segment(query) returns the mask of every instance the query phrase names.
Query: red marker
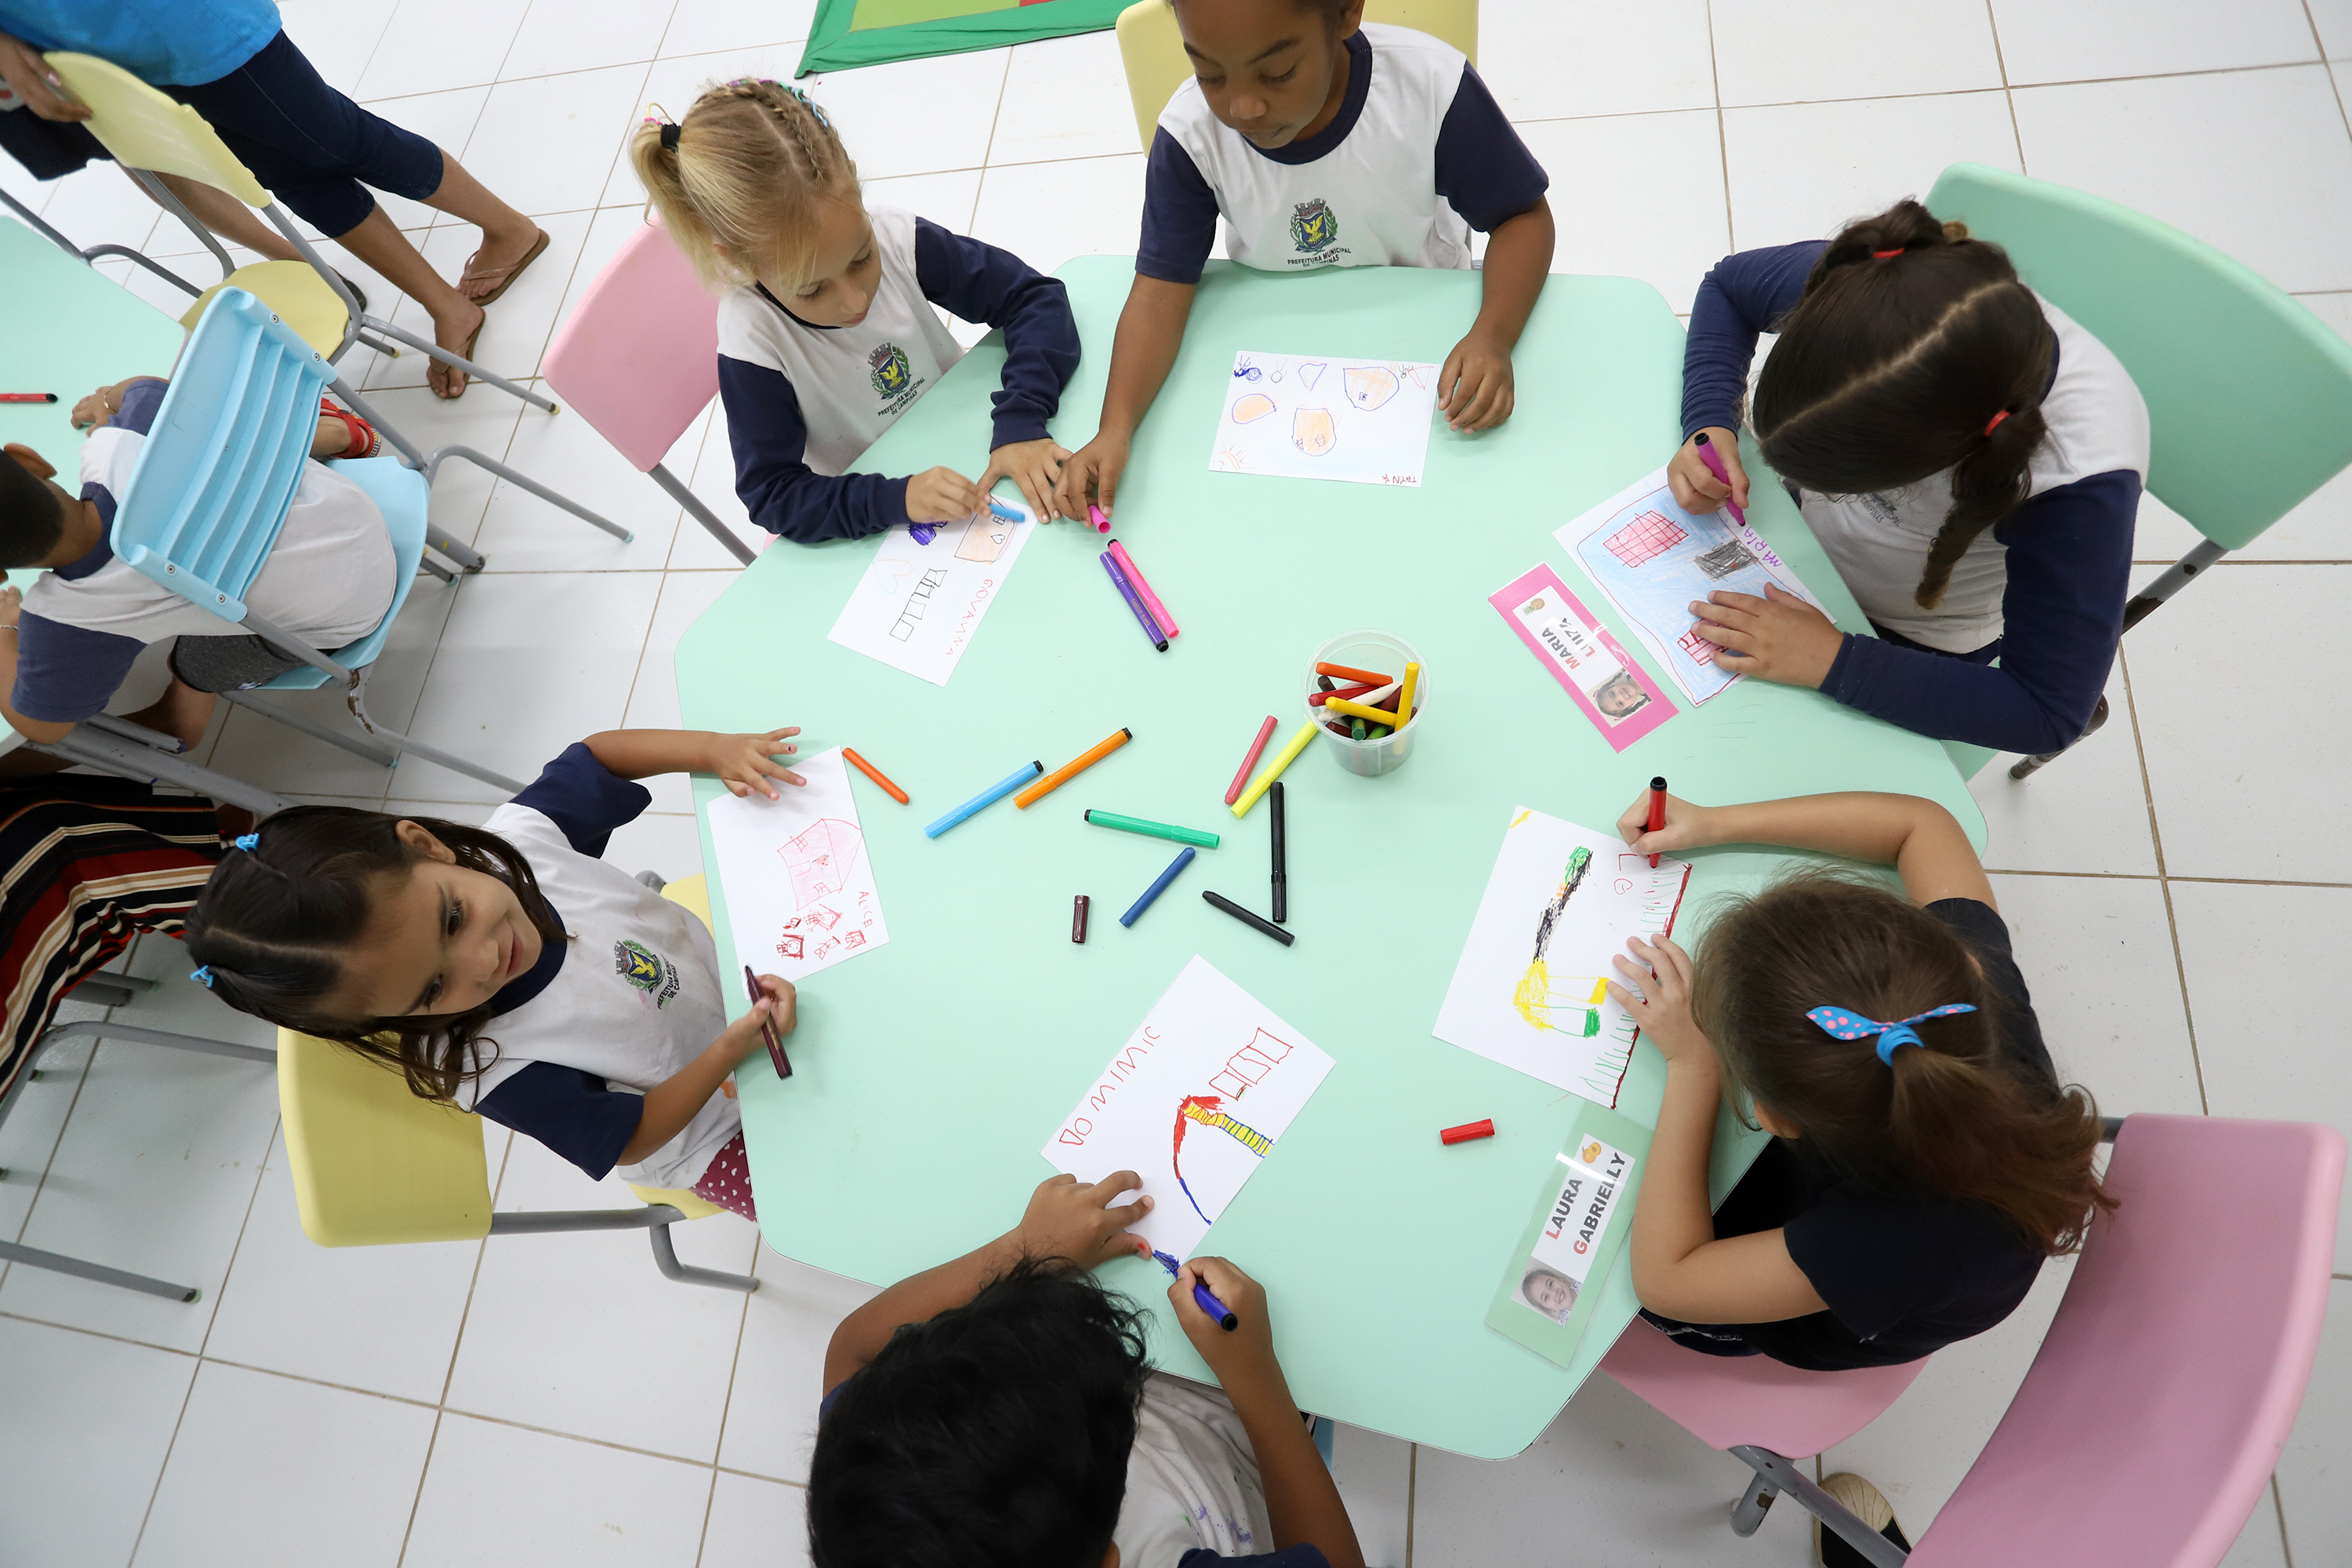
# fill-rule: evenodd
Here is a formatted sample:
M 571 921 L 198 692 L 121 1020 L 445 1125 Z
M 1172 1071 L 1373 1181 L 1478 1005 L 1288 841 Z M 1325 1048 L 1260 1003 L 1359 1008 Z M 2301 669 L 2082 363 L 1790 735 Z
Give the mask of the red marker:
M 1082 944 L 1086 942 L 1090 908 L 1090 900 L 1087 895 L 1080 894 L 1074 897 L 1073 921 L 1071 940 L 1074 944 Z
M 1667 783 L 1663 776 L 1654 776 L 1651 782 L 1651 798 L 1645 831 L 1654 833 L 1662 829 L 1665 824 Z M 1648 858 L 1649 866 L 1655 868 L 1660 855 L 1652 852 Z
M 1362 684 L 1342 687 L 1330 684 L 1328 676 L 1318 678 L 1326 683 L 1326 688 L 1309 696 L 1309 706 L 1323 706 L 1329 699 L 1356 700 L 1381 688 L 1373 685 Z
M 54 404 L 58 400 L 58 395 L 52 393 L 0 393 L 0 404 Z
M 1230 806 L 1237 800 L 1243 788 L 1277 726 L 1277 718 L 1270 715 L 1265 721 L 1224 795 L 1224 803 Z
M 1441 1142 L 1449 1146 L 1459 1142 L 1494 1136 L 1495 1129 L 1491 1118 L 1477 1121 L 1441 1130 Z
M 782 1046 L 781 1038 L 772 1021 L 763 1019 L 761 1026 L 762 1038 L 778 1078 L 791 1078 L 793 1069 Z M 755 1005 L 766 998 L 766 993 L 749 964 L 743 966 L 744 978 L 751 1000 Z

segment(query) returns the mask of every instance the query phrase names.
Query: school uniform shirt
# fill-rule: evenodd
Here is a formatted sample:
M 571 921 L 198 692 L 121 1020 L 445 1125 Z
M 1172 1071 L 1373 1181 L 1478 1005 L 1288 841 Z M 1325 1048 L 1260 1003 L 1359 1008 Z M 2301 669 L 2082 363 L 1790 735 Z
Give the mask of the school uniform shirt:
M 734 289 L 720 300 L 719 314 L 719 384 L 735 462 L 738 494 L 755 523 L 782 537 L 802 542 L 865 536 L 907 521 L 906 479 L 848 472 L 866 449 L 960 360 L 963 352 L 932 307 L 934 302 L 962 319 L 1003 329 L 1006 355 L 1000 389 L 994 395 L 991 448 L 1045 437 L 1062 390 L 1079 362 L 1079 340 L 1062 282 L 1038 273 L 1010 253 L 957 235 L 905 211 L 877 207 L 869 211 L 880 274 L 866 316 L 855 327 L 826 328 L 805 322 L 760 285 Z
M 1881 637 L 1847 636 L 1822 689 L 1834 699 L 1920 733 L 2027 754 L 2060 750 L 2080 737 L 2101 694 L 2120 637 L 2137 510 L 2148 465 L 2149 428 L 2145 403 L 2121 362 L 2088 331 L 2045 300 L 2041 306 L 2056 341 L 2053 372 L 2041 405 L 2050 434 L 2032 456 L 2029 500 L 1973 542 L 1957 563 L 1941 605 L 1924 610 L 1913 599 L 1931 543 L 1952 503 L 1949 470 L 1892 491 L 1847 496 L 1796 492 L 1801 513 Z M 1711 426 L 1736 430 L 1755 341 L 1796 305 L 1823 240 L 1728 256 L 1711 271 L 1696 296 L 1685 359 L 1683 435 Z
M 6 0 L 0 4 L 0 28 L 42 51 L 63 50 L 84 53 L 110 61 L 152 85 L 207 83 L 236 70 L 280 33 L 282 23 L 273 0 Z
M 1126 1489 L 1114 1535 L 1122 1568 L 1198 1568 L 1234 1559 L 1248 1559 L 1273 1568 L 1327 1568 L 1327 1558 L 1311 1543 L 1276 1550 L 1258 1466 L 1240 1418 L 1223 1392 L 1157 1373 L 1147 1377 L 1128 1467 Z
M 1195 79 L 1187 79 L 1162 110 L 1150 147 L 1137 272 L 1182 285 L 1198 282 L 1223 217 L 1228 258 L 1269 272 L 1389 265 L 1466 268 L 1472 265 L 1470 231 L 1489 232 L 1541 200 L 1549 181 L 1465 56 L 1433 37 L 1409 28 L 1367 23 L 1345 41 L 1350 70 L 1340 110 L 1326 129 L 1280 148 L 1262 150 L 1214 117 Z
M 1805 1140 L 1773 1140 L 1719 1208 L 1714 1221 L 1717 1238 L 1781 1228 L 1790 1256 L 1829 1310 L 1797 1319 L 1726 1326 L 1774 1359 L 1805 1369 L 1830 1370 L 1904 1363 L 1998 1325 L 2023 1300 L 2046 1255 L 1990 1205 L 1873 1191 L 1842 1178 L 1815 1158 Z M 2006 1063 L 2030 1088 L 2055 1099 L 2059 1083 L 2011 951 L 2009 930 L 1996 910 L 1975 900 L 1952 898 L 1927 907 L 1972 946 L 1998 1002 L 1994 1028 Z
M 617 1163 L 640 1122 L 644 1094 L 687 1067 L 728 1025 L 714 940 L 697 916 L 601 858 L 613 829 L 636 818 L 652 798 L 641 785 L 610 773 L 583 743 L 574 743 L 520 795 L 492 813 L 484 826 L 511 843 L 527 862 L 568 937 L 544 944 L 540 961 L 498 993 L 474 1058 L 481 1071 L 460 1086 L 459 1104 L 541 1142 L 597 1180 L 615 1172 L 629 1183 L 664 1189 L 690 1189 L 741 1124 L 734 1101 L 716 1092 L 679 1133 L 633 1165 Z
M 80 457 L 81 498 L 96 505 L 105 531 L 93 549 L 76 562 L 45 572 L 23 596 L 13 706 L 28 719 L 76 723 L 103 710 L 145 647 L 174 637 L 247 637 L 253 634 L 181 597 L 116 558 L 110 540 L 119 497 L 126 489 L 166 387 L 163 382 L 141 382 L 126 391 L 121 410 L 84 441 Z M 329 653 L 373 629 L 388 609 L 396 584 L 393 552 L 383 515 L 365 491 L 317 461 L 305 462 L 289 511 L 265 565 L 246 596 L 250 610 Z

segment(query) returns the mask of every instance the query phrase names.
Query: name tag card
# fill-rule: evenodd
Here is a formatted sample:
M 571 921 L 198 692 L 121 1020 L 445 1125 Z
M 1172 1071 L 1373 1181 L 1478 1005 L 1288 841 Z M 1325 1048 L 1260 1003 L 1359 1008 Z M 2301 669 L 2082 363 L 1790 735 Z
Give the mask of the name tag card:
M 1488 600 L 1617 752 L 1621 751 L 1677 713 L 1677 708 L 1608 631 L 1601 627 L 1548 565 L 1538 565 L 1490 596 Z

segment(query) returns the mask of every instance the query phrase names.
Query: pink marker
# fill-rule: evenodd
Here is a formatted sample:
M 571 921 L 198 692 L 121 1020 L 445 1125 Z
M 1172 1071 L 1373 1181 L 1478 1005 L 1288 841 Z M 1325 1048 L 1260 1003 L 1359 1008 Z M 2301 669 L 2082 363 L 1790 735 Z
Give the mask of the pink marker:
M 1165 607 L 1118 542 L 1114 539 L 1108 542 L 1108 551 L 1118 562 L 1166 637 L 1172 639 L 1178 635 L 1178 628 Z
M 1697 455 L 1717 479 L 1727 486 L 1731 483 L 1725 465 L 1705 433 L 1701 432 L 1695 437 L 1694 443 Z M 1746 527 L 1744 509 L 1727 498 L 1725 504 L 1737 523 Z
M 1109 520 L 1097 504 L 1088 503 L 1088 519 L 1098 532 L 1108 533 L 1110 525 Z
M 1277 719 L 1274 716 L 1268 716 L 1248 751 L 1224 797 L 1225 804 L 1231 806 L 1236 800 L 1277 726 Z

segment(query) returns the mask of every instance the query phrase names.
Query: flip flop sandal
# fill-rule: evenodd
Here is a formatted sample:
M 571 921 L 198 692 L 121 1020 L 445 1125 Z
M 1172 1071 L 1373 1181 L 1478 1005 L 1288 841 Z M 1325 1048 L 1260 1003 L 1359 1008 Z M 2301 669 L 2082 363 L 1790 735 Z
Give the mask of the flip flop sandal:
M 463 346 L 454 351 L 457 357 L 469 361 L 474 361 L 478 340 L 487 322 L 487 311 L 484 321 L 476 327 Z M 433 369 L 436 367 L 452 375 L 465 377 L 467 374 L 436 358 L 429 359 L 427 370 L 429 387 Z M 465 384 L 461 383 L 455 392 L 442 395 L 437 387 L 431 387 L 436 396 L 445 401 L 452 401 L 464 393 Z
M 551 237 L 541 229 L 536 243 L 525 256 L 504 270 L 505 276 L 489 294 L 472 299 L 474 303 L 486 307 L 501 298 L 515 280 L 549 246 Z M 469 258 L 467 268 L 459 279 L 457 287 L 462 295 L 468 282 L 497 276 L 499 269 L 476 270 L 472 265 L 473 258 Z
M 338 457 L 341 458 L 365 458 L 378 457 L 383 452 L 383 444 L 381 437 L 365 419 L 322 398 L 320 405 L 320 416 L 338 420 L 345 426 L 351 442 L 359 447 L 358 451 L 348 448 Z

